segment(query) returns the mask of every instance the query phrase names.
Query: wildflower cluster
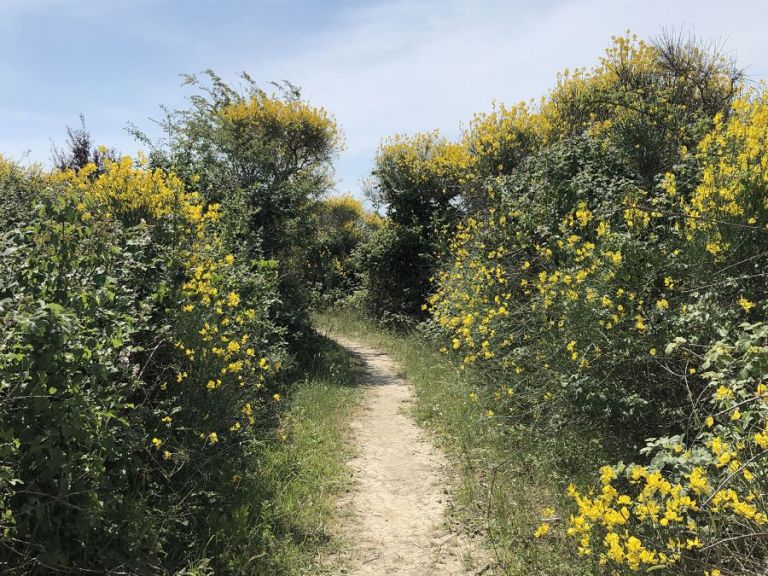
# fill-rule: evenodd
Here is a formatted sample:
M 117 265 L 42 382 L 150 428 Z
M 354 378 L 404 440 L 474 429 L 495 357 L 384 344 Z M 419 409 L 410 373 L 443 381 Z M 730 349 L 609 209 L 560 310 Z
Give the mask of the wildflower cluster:
M 760 565 L 759 544 L 768 526 L 768 481 L 766 477 L 764 459 L 768 453 L 768 348 L 766 344 L 768 328 L 763 324 L 744 326 L 743 335 L 735 342 L 723 341 L 715 343 L 703 357 L 702 377 L 707 383 L 707 400 L 696 414 L 696 428 L 690 434 L 666 437 L 650 442 L 645 450 L 651 457 L 649 465 L 606 466 L 601 469 L 601 487 L 598 493 L 582 494 L 572 485 L 568 492 L 578 506 L 578 512 L 570 518 L 567 533 L 579 542 L 579 554 L 596 556 L 600 563 L 632 571 L 653 566 L 666 567 L 672 573 L 703 566 L 726 573 L 754 565 L 756 570 Z M 750 546 L 754 553 L 746 559 L 741 552 Z M 672 343 L 669 348 L 674 349 L 679 343 Z
M 713 130 L 702 139 L 695 152 L 695 159 L 704 165 L 700 182 L 693 191 L 689 203 L 680 198 L 681 207 L 686 211 L 686 235 L 689 240 L 701 243 L 709 254 L 720 261 L 724 261 L 728 253 L 749 256 L 739 249 L 739 244 L 762 240 L 768 227 L 768 200 L 758 192 L 764 190 L 768 181 L 764 160 L 768 155 L 768 98 L 764 85 L 758 90 L 747 94 L 735 101 L 727 121 L 721 113 L 715 117 Z M 669 174 L 663 185 L 670 196 L 677 196 L 677 180 L 675 174 Z

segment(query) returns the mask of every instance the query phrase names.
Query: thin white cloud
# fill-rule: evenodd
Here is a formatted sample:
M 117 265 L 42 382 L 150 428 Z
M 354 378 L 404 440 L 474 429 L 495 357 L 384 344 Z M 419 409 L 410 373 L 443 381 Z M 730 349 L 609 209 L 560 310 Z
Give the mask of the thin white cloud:
M 768 0 L 633 0 L 374 0 L 343 4 L 306 2 L 307 10 L 325 11 L 322 23 L 305 31 L 306 23 L 289 30 L 282 26 L 270 27 L 270 3 L 285 8 L 281 0 L 262 0 L 259 32 L 251 35 L 252 23 L 221 16 L 237 9 L 235 0 L 195 0 L 211 5 L 211 24 L 191 36 L 186 26 L 167 18 L 154 22 L 143 13 L 160 2 L 172 12 L 185 6 L 177 0 L 0 0 L 0 26 L 11 26 L 16 18 L 3 16 L 58 10 L 89 20 L 104 12 L 101 20 L 116 28 L 123 44 L 139 47 L 138 59 L 150 52 L 172 55 L 173 71 L 192 72 L 209 66 L 231 80 L 233 71 L 246 70 L 262 83 L 284 78 L 303 87 L 306 98 L 335 114 L 346 135 L 348 147 L 337 164 L 342 189 L 355 191 L 370 167 L 370 161 L 381 138 L 396 133 L 438 128 L 451 137 L 477 112 L 487 110 L 493 100 L 512 102 L 538 97 L 553 85 L 559 69 L 594 65 L 612 37 L 630 28 L 643 38 L 659 33 L 662 27 L 691 27 L 702 37 L 722 40 L 754 77 L 768 77 L 768 38 L 763 29 L 768 17 Z M 18 134 L 17 151 L 40 141 L 40 135 L 61 137 L 65 123 L 77 123 L 77 113 L 83 111 L 98 140 L 130 152 L 136 145 L 122 130 L 128 120 L 152 130 L 145 117 L 159 115 L 158 104 L 178 105 L 183 97 L 177 78 L 141 75 L 141 65 L 152 73 L 154 61 L 130 68 L 136 90 L 115 92 L 117 69 L 104 69 L 105 86 L 101 99 L 72 84 L 65 85 L 68 103 L 50 107 L 67 117 L 46 118 L 35 111 L 22 119 L 19 100 L 0 102 L 0 122 L 10 150 L 14 150 L 10 133 Z M 7 56 L 0 61 L 2 76 L 21 82 L 22 64 Z M 142 15 L 137 20 L 119 21 L 118 14 Z M 47 146 L 35 154 L 45 157 Z M 165 71 L 171 59 L 164 59 Z
M 473 113 L 487 110 L 492 100 L 513 101 L 538 97 L 554 83 L 557 70 L 595 64 L 612 37 L 629 29 L 643 37 L 658 34 L 663 26 L 691 28 L 705 38 L 726 39 L 728 48 L 735 51 L 743 64 L 753 64 L 752 71 L 764 75 L 768 67 L 768 39 L 763 30 L 767 5 L 761 0 L 732 1 L 726 8 L 722 2 L 693 0 L 602 1 L 596 0 L 548 3 L 493 0 L 394 0 L 353 8 L 340 15 L 336 28 L 309 37 L 296 51 L 257 69 L 266 77 L 286 77 L 304 87 L 306 97 L 333 110 L 347 135 L 348 147 L 338 166 L 343 188 L 355 188 L 365 169 L 365 158 L 371 157 L 381 137 L 394 133 L 438 128 L 450 135 L 458 135 L 459 123 L 468 121 Z

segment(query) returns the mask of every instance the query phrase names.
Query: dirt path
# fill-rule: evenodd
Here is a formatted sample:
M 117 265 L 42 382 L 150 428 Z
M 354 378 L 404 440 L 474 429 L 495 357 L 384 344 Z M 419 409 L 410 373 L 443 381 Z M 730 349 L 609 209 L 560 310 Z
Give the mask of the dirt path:
M 351 549 L 335 560 L 342 568 L 335 568 L 334 573 L 354 576 L 377 575 L 422 576 L 481 574 L 489 563 L 476 560 L 484 557 L 483 551 L 467 538 L 453 533 L 446 528 L 445 517 L 448 496 L 446 459 L 432 444 L 407 412 L 413 395 L 409 384 L 397 376 L 397 365 L 385 354 L 342 337 L 331 336 L 340 344 L 361 357 L 366 365 L 366 383 L 369 387 L 364 408 L 352 425 L 353 435 L 358 448 L 357 456 L 349 463 L 353 477 L 353 488 L 339 503 L 342 538 L 351 544 Z

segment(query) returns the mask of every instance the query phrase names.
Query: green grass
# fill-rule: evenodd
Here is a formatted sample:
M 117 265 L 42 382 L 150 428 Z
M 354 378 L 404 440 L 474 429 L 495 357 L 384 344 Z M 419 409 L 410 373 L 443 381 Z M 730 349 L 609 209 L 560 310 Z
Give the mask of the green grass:
M 497 559 L 501 573 L 512 575 L 540 574 L 570 576 L 596 573 L 594 565 L 577 556 L 574 544 L 564 535 L 571 505 L 565 491 L 570 481 L 588 483 L 593 470 L 603 461 L 603 449 L 593 436 L 573 425 L 565 425 L 556 436 L 544 433 L 533 423 L 516 422 L 515 414 L 489 416 L 487 410 L 494 406 L 491 391 L 494 387 L 479 372 L 458 370 L 455 359 L 438 351 L 440 346 L 418 331 L 407 334 L 387 332 L 347 310 L 319 315 L 316 320 L 319 328 L 354 337 L 390 353 L 400 364 L 405 376 L 413 383 L 416 393 L 416 417 L 422 424 L 435 431 L 438 441 L 457 464 L 458 476 L 455 488 L 453 518 L 472 531 L 484 531 L 493 556 Z M 542 520 L 543 510 L 548 507 L 554 509 L 559 520 L 553 522 L 550 534 L 540 539 L 533 538 L 533 533 Z
M 359 404 L 362 390 L 359 386 L 361 363 L 356 357 L 326 338 L 317 337 L 301 358 L 304 373 L 291 385 L 281 401 L 285 404 L 270 438 L 254 452 L 251 486 L 245 490 L 246 498 L 239 507 L 240 512 L 227 516 L 227 530 L 233 537 L 227 548 L 230 552 L 227 559 L 217 559 L 216 566 L 226 565 L 225 573 L 260 576 L 275 576 L 304 575 L 323 572 L 321 558 L 336 549 L 341 543 L 331 537 L 335 500 L 350 481 L 345 465 L 353 450 L 347 433 L 352 414 Z M 209 574 L 205 568 L 190 570 L 189 574 Z

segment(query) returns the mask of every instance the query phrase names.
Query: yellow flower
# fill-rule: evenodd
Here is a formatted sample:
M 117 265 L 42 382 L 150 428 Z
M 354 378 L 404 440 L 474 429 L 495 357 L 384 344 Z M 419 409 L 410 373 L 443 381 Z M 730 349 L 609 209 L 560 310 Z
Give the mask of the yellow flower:
M 273 399 L 278 402 L 281 400 L 281 395 L 279 393 L 275 393 L 273 396 Z
M 756 433 L 754 437 L 756 442 L 760 447 L 764 449 L 768 449 L 768 425 L 764 432 Z
M 544 536 L 549 533 L 550 529 L 550 525 L 546 523 L 542 523 L 534 532 L 534 537 L 536 538 L 540 538 Z
M 218 442 L 219 440 L 218 436 L 216 432 L 210 432 L 208 436 L 208 439 L 212 445 Z
M 227 302 L 230 307 L 235 307 L 239 305 L 240 303 L 240 297 L 237 293 L 233 292 L 229 292 L 227 299 Z
M 163 442 L 161 439 L 154 437 L 151 441 L 155 448 L 158 449 L 162 446 Z
M 695 467 L 687 477 L 692 491 L 699 495 L 708 491 L 709 489 L 709 485 L 704 470 L 700 467 Z
M 601 482 L 605 485 L 610 484 L 612 480 L 616 478 L 616 474 L 612 467 L 608 466 L 604 466 L 600 468 Z
M 714 398 L 717 400 L 721 400 L 731 398 L 734 396 L 734 392 L 730 388 L 721 385 L 714 394 Z
M 755 303 L 752 302 L 743 296 L 740 296 L 738 302 L 740 306 L 745 312 L 749 312 L 751 309 L 755 307 Z

